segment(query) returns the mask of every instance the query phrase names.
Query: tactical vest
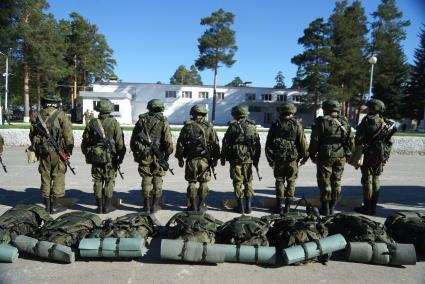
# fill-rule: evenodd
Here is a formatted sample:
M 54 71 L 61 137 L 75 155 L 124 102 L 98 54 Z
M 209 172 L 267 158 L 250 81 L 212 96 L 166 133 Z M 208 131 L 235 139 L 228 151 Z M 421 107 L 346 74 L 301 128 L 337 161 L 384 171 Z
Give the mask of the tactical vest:
M 103 119 L 94 119 L 90 120 L 89 124 L 90 130 L 89 135 L 90 139 L 89 144 L 90 146 L 87 147 L 86 162 L 90 164 L 99 165 L 104 165 L 108 163 L 111 163 L 116 152 L 115 148 L 114 133 L 114 117 L 107 117 Z M 111 147 L 108 147 L 105 142 L 105 139 L 110 141 Z M 94 128 L 97 128 L 101 135 L 94 130 Z M 104 133 L 104 138 L 102 137 Z
M 388 235 L 383 224 L 373 221 L 363 216 L 352 215 L 345 213 L 340 213 L 329 217 L 323 222 L 328 229 L 330 235 L 338 234 L 339 233 L 343 235 L 347 242 L 383 242 L 389 244 L 393 243 L 393 240 Z
M 223 222 L 214 218 L 207 213 L 199 212 L 181 212 L 174 215 L 167 223 L 165 227 L 166 228 L 165 233 L 166 237 L 172 239 L 181 239 L 191 241 L 200 242 L 215 243 L 215 237 L 217 230 L 217 226 L 222 224 Z
M 36 205 L 25 205 L 19 204 L 5 212 L 4 214 L 0 216 L 0 243 L 8 243 L 18 235 L 26 235 L 34 233 L 44 222 L 47 222 L 53 220 L 43 207 Z
M 365 157 L 364 164 L 367 165 L 379 164 L 383 161 L 388 159 L 390 155 L 392 143 L 389 141 L 385 142 L 384 139 L 385 137 L 383 129 L 386 123 L 383 118 L 378 115 L 372 117 L 367 116 L 364 118 L 365 130 L 364 128 L 365 136 L 365 141 L 366 146 L 364 150 Z
M 275 139 L 273 142 L 273 152 L 275 161 L 284 162 L 295 161 L 298 157 L 298 153 L 297 148 L 295 143 L 297 131 L 297 121 L 294 118 L 278 120 L 274 123 L 273 128 L 276 132 L 275 133 Z
M 336 158 L 342 158 L 347 154 L 344 148 L 344 144 L 349 134 L 349 126 L 346 120 L 341 117 L 334 118 L 329 115 L 325 115 L 321 120 L 323 124 L 323 134 L 320 138 L 319 158 L 323 159 Z
M 219 238 L 221 243 L 229 244 L 242 245 L 249 245 L 268 246 L 268 241 L 266 235 L 268 231 L 269 227 L 269 223 L 264 219 L 251 216 L 242 215 L 231 220 L 225 223 L 219 227 Z
M 184 150 L 183 157 L 190 159 L 202 157 L 206 158 L 206 154 L 205 147 L 210 143 L 209 139 L 210 135 L 213 130 L 211 122 L 205 121 L 198 123 L 192 120 L 185 121 L 185 126 L 186 130 L 184 140 Z
M 47 223 L 41 228 L 39 233 L 37 239 L 51 242 L 67 246 L 71 246 L 73 247 L 77 246 L 80 240 L 84 238 L 101 225 L 101 219 L 97 215 L 87 212 L 77 211 L 64 214 L 60 216 L 56 219 Z
M 425 253 L 425 215 L 414 212 L 396 212 L 398 213 L 388 216 L 384 224 L 390 236 L 393 237 L 396 242 L 401 243 L 415 244 L 416 250 Z
M 62 112 L 62 111 L 56 109 L 52 110 L 52 112 L 50 108 L 45 109 L 37 116 L 36 123 L 40 123 L 40 118 L 46 126 L 49 134 L 52 139 L 57 142 L 59 146 L 63 147 L 63 132 L 58 118 Z M 47 155 L 52 152 L 56 152 L 55 148 L 49 143 L 47 138 L 46 138 L 40 134 L 36 134 L 34 138 L 34 147 L 35 153 L 39 156 L 43 157 Z
M 242 119 L 238 121 L 234 121 L 230 122 L 228 133 L 229 133 L 229 144 L 228 155 L 227 159 L 232 162 L 235 163 L 251 162 L 257 153 L 255 153 L 255 147 L 256 131 L 255 122 L 249 119 Z

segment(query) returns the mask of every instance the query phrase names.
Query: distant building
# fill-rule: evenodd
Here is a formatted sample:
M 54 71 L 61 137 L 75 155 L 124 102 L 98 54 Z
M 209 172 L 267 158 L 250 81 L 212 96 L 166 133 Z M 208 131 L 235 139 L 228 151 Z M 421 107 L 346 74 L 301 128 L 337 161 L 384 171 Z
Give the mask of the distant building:
M 191 107 L 196 104 L 203 104 L 210 110 L 209 115 L 209 119 L 211 119 L 211 113 L 213 97 L 213 86 L 209 85 L 200 86 L 198 85 L 180 85 L 145 83 L 134 83 L 110 82 L 94 84 L 92 92 L 80 92 L 80 95 L 83 99 L 83 109 L 93 110 L 97 102 L 102 98 L 110 99 L 115 105 L 113 114 L 121 124 L 133 124 L 137 121 L 139 114 L 146 112 L 147 102 L 152 99 L 159 99 L 163 101 L 165 105 L 165 110 L 164 114 L 168 117 L 170 124 L 181 124 L 190 117 L 189 112 Z M 232 119 L 231 114 L 231 108 L 236 105 L 243 104 L 247 105 L 249 109 L 251 118 L 264 127 L 268 127 L 273 120 L 277 118 L 276 107 L 284 102 L 291 102 L 298 106 L 301 102 L 301 98 L 307 94 L 305 90 L 287 89 L 280 89 L 244 86 L 236 87 L 218 86 L 217 91 L 216 114 L 215 125 L 226 125 L 228 121 Z M 304 125 L 310 125 L 312 120 L 311 114 L 301 114 L 301 119 Z

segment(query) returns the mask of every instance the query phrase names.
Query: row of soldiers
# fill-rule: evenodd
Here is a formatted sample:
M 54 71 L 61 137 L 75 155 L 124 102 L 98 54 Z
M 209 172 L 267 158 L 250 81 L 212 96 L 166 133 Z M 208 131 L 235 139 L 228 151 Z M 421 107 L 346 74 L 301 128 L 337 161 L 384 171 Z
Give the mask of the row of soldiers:
M 279 118 L 270 126 L 265 147 L 266 158 L 275 175 L 276 203 L 275 212 L 288 212 L 294 195 L 299 166 L 303 164 L 310 158 L 317 167 L 317 181 L 320 189 L 321 211 L 323 215 L 333 214 L 341 193 L 341 180 L 346 162 L 351 159 L 354 150 L 359 148 L 364 155 L 364 161 L 362 165 L 363 206 L 357 210 L 363 213 L 375 214 L 379 193 L 379 177 L 389 157 L 391 143 L 384 133 L 390 122 L 382 117 L 385 106 L 381 101 L 373 99 L 367 102 L 368 113 L 358 126 L 355 139 L 347 119 L 340 114 L 340 104 L 336 101 L 328 100 L 323 103 L 324 116 L 318 117 L 313 125 L 309 147 L 302 125 L 294 118 L 296 107 L 290 103 L 285 103 L 278 107 Z M 252 165 L 257 169 L 261 153 L 261 144 L 255 121 L 250 119 L 247 106 L 233 106 L 231 113 L 234 119 L 230 121 L 222 142 L 221 152 L 217 134 L 212 123 L 206 119 L 208 111 L 203 105 L 194 105 L 190 111 L 191 119 L 185 122 L 177 141 L 175 156 L 180 167 L 185 167 L 185 178 L 188 182 L 187 193 L 188 211 L 206 211 L 206 198 L 209 189 L 208 185 L 219 161 L 224 166 L 227 160 L 230 165 L 230 175 L 238 205 L 235 211 L 251 214 L 254 191 L 252 185 L 253 176 Z M 64 196 L 64 180 L 66 168 L 69 164 L 74 144 L 71 125 L 64 112 L 58 109 L 61 97 L 50 95 L 43 98 L 43 110 L 32 119 L 30 138 L 32 147 L 40 161 L 41 191 L 48 212 L 55 213 L 64 210 L 56 200 Z M 140 115 L 132 133 L 130 144 L 134 159 L 138 164 L 138 171 L 142 179 L 141 186 L 144 199 L 144 211 L 155 212 L 161 209 L 163 177 L 170 168 L 168 161 L 174 150 L 170 126 L 164 113 L 164 102 L 154 98 L 147 105 L 148 112 Z M 123 132 L 117 120 L 111 114 L 114 105 L 107 99 L 99 101 L 95 108 L 99 115 L 89 121 L 84 131 L 81 148 L 87 163 L 92 165 L 91 171 L 98 213 L 108 213 L 115 209 L 111 202 L 117 173 L 126 153 Z

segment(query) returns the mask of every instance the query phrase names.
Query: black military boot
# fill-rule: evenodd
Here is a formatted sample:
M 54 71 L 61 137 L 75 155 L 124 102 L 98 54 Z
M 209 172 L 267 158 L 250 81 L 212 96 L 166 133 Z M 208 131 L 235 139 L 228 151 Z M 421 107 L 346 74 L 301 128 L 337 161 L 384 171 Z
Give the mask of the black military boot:
M 363 205 L 359 207 L 356 207 L 354 210 L 359 213 L 363 214 L 368 215 L 372 212 L 370 212 L 370 207 L 371 201 L 369 200 L 364 200 Z
M 206 197 L 204 196 L 200 196 L 198 197 L 199 199 L 197 211 L 202 212 L 206 212 L 207 210 L 207 206 L 205 202 Z
M 335 200 L 331 200 L 329 203 L 329 209 L 330 215 L 334 215 L 334 213 L 335 207 L 337 202 Z
M 285 203 L 283 211 L 284 213 L 288 213 L 290 209 L 291 199 L 289 198 L 285 198 Z
M 271 212 L 276 213 L 281 213 L 282 209 L 282 204 L 283 198 L 279 197 L 276 197 L 276 205 L 275 207 L 270 209 Z
M 237 207 L 234 208 L 234 211 L 241 214 L 245 214 L 245 212 L 244 203 L 242 198 L 237 198 Z
M 245 197 L 246 199 L 246 212 L 247 214 L 251 214 L 252 212 L 252 198 L 251 196 L 249 197 Z
M 148 213 L 152 212 L 151 211 L 151 198 L 149 197 L 144 197 L 144 204 L 143 211 L 147 212 Z
M 105 200 L 103 211 L 105 214 L 115 211 L 116 209 L 112 204 L 112 198 L 105 197 L 104 202 Z
M 376 215 L 376 209 L 379 196 L 379 192 L 374 192 L 372 196 L 372 199 L 370 203 L 370 214 L 372 215 Z
M 102 214 L 103 212 L 103 202 L 102 198 L 96 198 L 97 212 L 98 214 Z
M 44 198 L 43 201 L 44 199 L 44 203 L 46 212 L 50 214 L 51 212 L 51 205 L 50 198 Z
M 50 212 L 52 214 L 54 214 L 62 212 L 66 210 L 66 208 L 62 206 L 58 203 L 58 201 L 56 197 L 51 197 L 51 201 Z
M 161 196 L 153 196 L 153 198 L 151 210 L 152 213 L 155 213 L 162 209 L 161 204 Z
M 323 201 L 325 202 L 322 202 L 321 206 L 320 213 L 322 216 L 329 216 L 330 211 L 329 208 L 329 202 L 327 201 Z

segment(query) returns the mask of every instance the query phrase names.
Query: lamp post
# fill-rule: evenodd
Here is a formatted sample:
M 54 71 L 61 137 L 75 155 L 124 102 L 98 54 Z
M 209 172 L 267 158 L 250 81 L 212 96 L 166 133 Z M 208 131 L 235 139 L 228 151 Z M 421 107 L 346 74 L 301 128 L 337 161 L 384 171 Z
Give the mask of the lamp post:
M 8 100 L 8 82 L 9 68 L 8 58 L 8 54 L 6 54 L 0 51 L 0 54 L 6 57 L 5 66 L 5 72 L 3 75 L 5 78 L 5 95 L 4 108 L 5 112 L 7 110 Z M 0 101 L 0 119 L 2 123 L 3 121 L 3 115 L 1 105 L 1 98 Z
M 369 95 L 368 99 L 371 99 L 372 95 L 372 88 L 373 76 L 374 64 L 378 63 L 377 62 L 377 57 L 374 55 L 372 55 L 369 59 L 368 61 L 371 65 L 371 69 L 370 82 L 369 91 Z

